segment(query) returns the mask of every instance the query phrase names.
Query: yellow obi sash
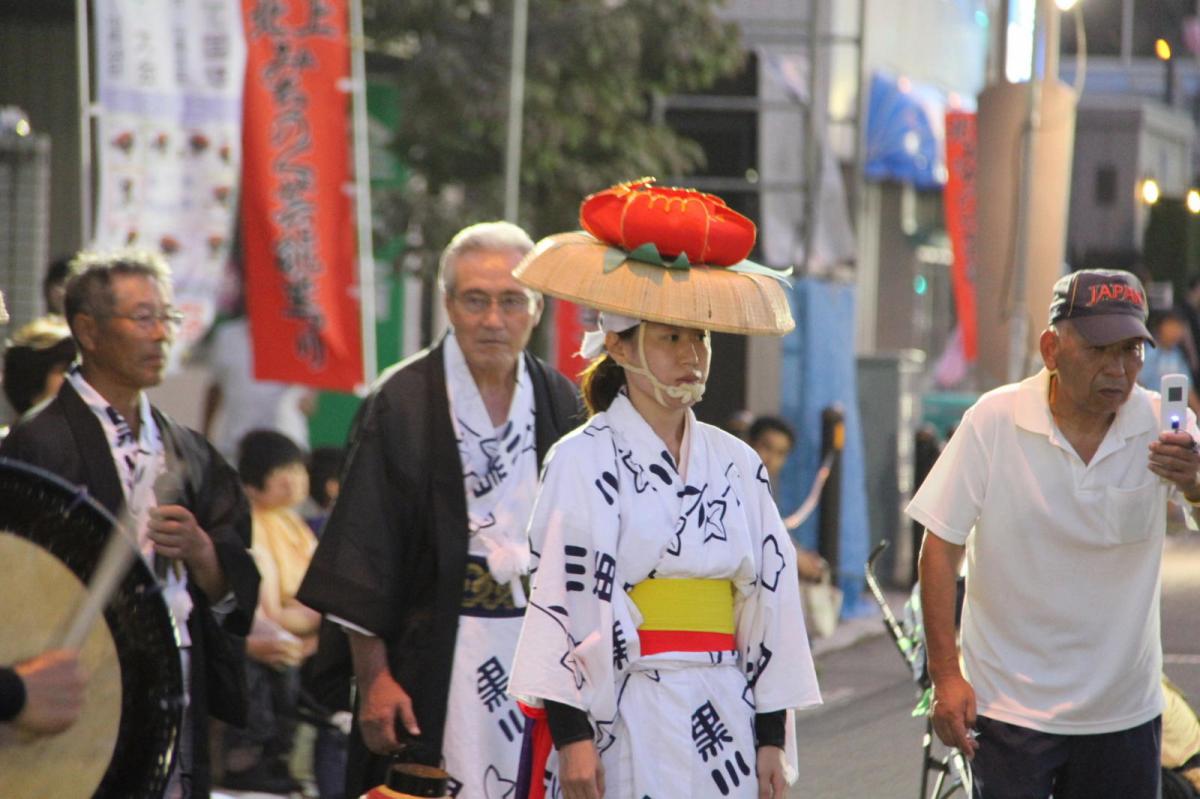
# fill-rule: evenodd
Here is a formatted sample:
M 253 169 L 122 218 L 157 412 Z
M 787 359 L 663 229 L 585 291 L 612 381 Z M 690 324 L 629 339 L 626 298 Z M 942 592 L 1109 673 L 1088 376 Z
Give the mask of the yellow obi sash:
M 734 587 L 730 580 L 680 578 L 645 579 L 630 590 L 629 595 L 643 616 L 643 622 L 638 629 L 642 655 L 650 655 L 668 651 L 687 652 L 729 651 L 735 648 L 733 606 Z

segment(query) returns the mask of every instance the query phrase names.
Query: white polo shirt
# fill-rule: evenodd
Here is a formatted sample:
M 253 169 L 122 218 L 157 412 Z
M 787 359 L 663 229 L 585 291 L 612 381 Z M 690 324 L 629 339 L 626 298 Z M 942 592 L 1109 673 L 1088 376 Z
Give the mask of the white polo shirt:
M 1084 463 L 1057 427 L 1048 406 L 1049 373 L 1044 370 L 1029 379 L 988 392 L 970 409 L 906 511 L 940 539 L 966 546 L 967 594 L 962 620 L 962 644 L 966 675 L 976 692 L 979 715 L 1052 734 L 1093 734 L 1129 729 L 1161 714 L 1160 570 L 1168 498 L 1183 502 L 1175 487 L 1148 471 L 1149 444 L 1158 438 L 1159 395 L 1135 385 L 1089 464 Z M 1188 431 L 1200 442 L 1194 415 L 1188 411 Z

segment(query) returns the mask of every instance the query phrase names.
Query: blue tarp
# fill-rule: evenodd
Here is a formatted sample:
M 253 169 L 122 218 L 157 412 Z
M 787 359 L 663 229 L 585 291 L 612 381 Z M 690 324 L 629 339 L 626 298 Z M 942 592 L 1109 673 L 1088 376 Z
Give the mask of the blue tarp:
M 872 74 L 866 121 L 866 138 L 864 176 L 871 180 L 893 180 L 910 184 L 920 189 L 935 189 L 944 184 L 946 177 L 944 162 L 944 121 L 946 102 L 940 91 L 933 87 L 878 72 Z
M 864 587 L 863 568 L 868 553 L 869 539 L 862 430 L 858 408 L 856 375 L 854 286 L 800 278 L 790 294 L 796 329 L 783 340 L 781 363 L 781 414 L 795 427 L 798 442 L 782 473 L 779 484 L 780 504 L 785 514 L 798 507 L 808 493 L 819 467 L 821 456 L 821 416 L 823 409 L 837 403 L 845 414 L 846 441 L 842 459 L 840 541 L 838 583 L 845 593 L 843 615 L 849 617 L 870 610 L 873 606 L 861 600 Z M 816 549 L 818 509 L 795 533 L 796 542 L 809 549 Z

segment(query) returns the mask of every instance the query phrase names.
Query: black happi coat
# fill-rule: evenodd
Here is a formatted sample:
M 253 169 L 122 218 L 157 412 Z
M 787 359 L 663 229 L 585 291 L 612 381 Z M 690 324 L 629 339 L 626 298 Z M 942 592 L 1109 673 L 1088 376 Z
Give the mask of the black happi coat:
M 450 414 L 442 342 L 389 369 L 377 382 L 357 417 L 340 492 L 297 598 L 304 604 L 369 630 L 386 640 L 390 672 L 411 697 L 424 744 L 439 752 L 443 735 L 468 548 L 468 520 L 462 468 Z M 534 393 L 538 466 L 553 443 L 584 420 L 576 388 L 569 380 L 529 353 L 524 354 Z M 368 754 L 359 734 L 352 734 L 347 796 L 356 796 L 383 781 L 387 760 Z
M 188 508 L 211 539 L 236 605 L 220 626 L 215 621 L 208 596 L 190 579 L 187 588 L 194 604 L 188 623 L 192 677 L 189 692 L 193 723 L 193 748 L 192 797 L 209 797 L 211 786 L 208 746 L 210 716 L 239 725 L 245 723 L 244 637 L 250 631 L 258 596 L 259 574 L 248 549 L 251 539 L 250 509 L 236 473 L 200 434 L 178 424 L 155 408 L 151 410 L 162 437 L 169 467 L 182 467 L 183 483 L 180 504 Z M 64 382 L 57 396 L 17 424 L 0 446 L 0 454 L 47 470 L 74 484 L 84 486 L 96 501 L 116 516 L 124 503 L 123 489 L 102 425 L 69 382 Z

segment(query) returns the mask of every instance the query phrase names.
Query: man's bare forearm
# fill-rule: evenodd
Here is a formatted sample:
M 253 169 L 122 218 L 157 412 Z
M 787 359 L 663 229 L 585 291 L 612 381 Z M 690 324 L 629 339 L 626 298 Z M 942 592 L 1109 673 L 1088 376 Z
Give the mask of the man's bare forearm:
M 922 544 L 919 563 L 922 606 L 930 675 L 935 683 L 944 676 L 961 677 L 958 658 L 955 616 L 957 597 L 957 580 L 964 550 L 961 545 L 952 544 L 927 531 Z
M 383 671 L 387 670 L 387 656 L 385 643 L 381 638 L 362 634 L 353 630 L 345 629 L 350 645 L 356 680 L 360 686 L 366 686 L 372 683 L 379 675 Z
M 212 604 L 218 602 L 229 592 L 229 585 L 211 539 L 208 539 L 195 555 L 186 562 L 191 577 L 201 589 Z

